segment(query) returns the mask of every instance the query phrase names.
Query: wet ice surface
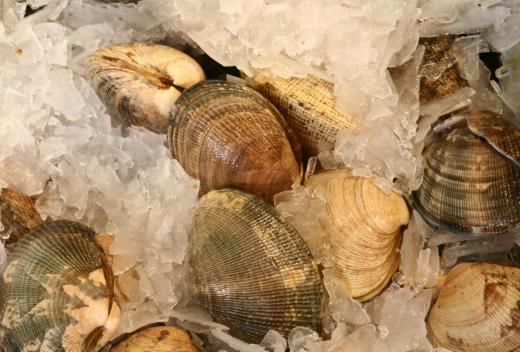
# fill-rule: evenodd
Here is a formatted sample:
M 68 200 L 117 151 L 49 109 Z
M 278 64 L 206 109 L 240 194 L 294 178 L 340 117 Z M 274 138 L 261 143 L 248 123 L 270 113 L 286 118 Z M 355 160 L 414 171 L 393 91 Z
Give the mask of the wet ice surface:
M 125 130 L 112 126 L 104 108 L 85 79 L 82 64 L 87 54 L 107 44 L 143 40 L 195 43 L 221 64 L 235 66 L 252 76 L 257 68 L 267 68 L 282 76 L 311 74 L 334 81 L 339 108 L 360 121 L 361 130 L 340 134 L 334 153 L 320 155 L 321 162 L 329 168 L 342 165 L 353 168 L 356 175 L 375 175 L 381 188 L 388 189 L 396 177 L 404 192 L 417 187 L 420 181 L 420 154 L 430 127 L 442 115 L 468 105 L 506 112 L 507 117 L 518 122 L 520 85 L 520 7 L 516 0 L 403 0 L 347 1 L 245 0 L 221 1 L 199 0 L 143 0 L 137 4 L 106 5 L 90 0 L 1 0 L 0 5 L 0 160 L 0 184 L 30 195 L 41 195 L 37 204 L 42 215 L 57 218 L 76 219 L 96 229 L 113 235 L 114 270 L 127 294 L 121 332 L 173 316 L 194 331 L 208 334 L 215 345 L 227 350 L 282 351 L 286 343 L 292 351 L 430 351 L 424 321 L 435 285 L 443 270 L 461 258 L 482 259 L 503 256 L 518 238 L 515 233 L 491 238 L 466 238 L 429 227 L 415 214 L 402 242 L 400 272 L 386 291 L 363 307 L 338 289 L 334 276 L 327 275 L 324 282 L 331 296 L 325 325 L 332 338 L 324 341 L 314 332 L 299 328 L 286 341 L 275 332 L 270 332 L 260 346 L 251 346 L 225 335 L 226 328 L 198 315 L 174 309 L 181 296 L 181 268 L 199 184 L 186 175 L 178 163 L 170 158 L 163 137 L 137 127 Z M 427 35 L 472 33 L 459 41 L 461 49 L 456 57 L 470 86 L 426 106 L 418 106 L 418 77 L 423 49 L 417 45 L 419 35 Z M 502 52 L 502 67 L 496 72 L 501 84 L 489 83 L 489 72 L 478 60 L 478 53 L 491 49 Z M 28 6 L 32 9 L 44 8 L 23 19 Z M 444 69 L 440 66 L 421 73 L 435 74 Z M 3 245 L 0 247 L 0 269 L 4 259 Z M 497 95 L 506 103 L 504 109 Z

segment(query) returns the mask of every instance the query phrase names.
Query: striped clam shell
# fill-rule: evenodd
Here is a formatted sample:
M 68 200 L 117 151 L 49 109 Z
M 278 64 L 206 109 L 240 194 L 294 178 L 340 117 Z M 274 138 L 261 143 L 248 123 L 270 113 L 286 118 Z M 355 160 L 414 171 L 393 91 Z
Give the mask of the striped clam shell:
M 272 206 L 255 196 L 238 190 L 225 189 L 210 192 L 200 200 L 195 212 L 191 240 L 188 252 L 188 262 L 187 289 L 193 300 L 207 310 L 215 321 L 229 327 L 232 335 L 248 342 L 259 343 L 269 330 L 276 330 L 286 337 L 293 327 L 302 326 L 317 330 L 320 324 L 323 302 L 323 288 L 317 268 L 305 243 L 293 227 L 287 224 Z
M 176 102 L 168 132 L 168 143 L 173 157 L 177 159 L 190 176 L 200 180 L 201 193 L 206 193 L 211 190 L 229 187 L 238 188 L 257 195 L 270 202 L 275 194 L 287 189 L 300 179 L 300 153 L 299 144 L 292 136 L 280 114 L 266 99 L 249 87 L 223 81 L 209 80 L 201 82 L 186 90 Z
M 120 309 L 113 300 L 113 282 L 111 270 L 100 247 L 96 244 L 93 231 L 78 223 L 67 221 L 56 221 L 43 224 L 25 235 L 9 249 L 7 266 L 0 280 L 0 340 L 5 352 L 24 351 L 57 352 L 84 352 L 99 351 L 108 341 L 117 328 L 120 318 Z
M 275 105 L 287 120 L 289 124 L 301 142 L 304 149 L 309 155 L 316 155 L 322 150 L 333 150 L 337 135 L 340 130 L 351 130 L 356 128 L 355 122 L 349 117 L 340 112 L 336 108 L 332 83 L 312 76 L 304 78 L 283 78 L 274 76 L 261 69 L 254 77 L 248 80 L 248 84 L 267 98 Z
M 24 234 L 34 228 L 43 223 L 43 221 L 39 215 L 35 207 L 35 202 L 32 198 L 9 188 L 2 188 L 0 195 L 0 217 L 3 228 L 1 232 L 3 236 L 8 237 L 7 242 L 9 244 L 15 242 Z
M 427 322 L 429 339 L 434 346 L 447 348 L 452 351 L 485 352 L 519 351 L 520 345 L 520 268 L 488 263 L 462 263 L 451 269 L 429 314 Z
M 173 48 L 164 45 L 141 43 L 112 45 L 98 50 L 88 57 L 85 63 L 90 83 L 107 108 L 111 116 L 126 125 L 133 125 L 142 126 L 158 133 L 165 133 L 168 126 L 168 115 L 175 101 L 184 89 L 189 87 L 205 78 L 204 72 L 197 62 L 187 55 Z
M 483 111 L 476 111 L 467 114 L 465 123 L 440 133 L 437 139 L 425 149 L 423 154 L 424 172 L 423 182 L 419 189 L 412 194 L 412 203 L 430 225 L 443 227 L 458 233 L 493 234 L 511 231 L 520 228 L 520 168 L 518 161 L 520 150 L 520 131 L 510 123 L 496 115 Z
M 198 352 L 197 347 L 192 343 L 190 335 L 183 329 L 171 326 L 154 326 L 150 327 L 146 327 L 130 334 L 119 341 L 107 351 L 114 352 Z

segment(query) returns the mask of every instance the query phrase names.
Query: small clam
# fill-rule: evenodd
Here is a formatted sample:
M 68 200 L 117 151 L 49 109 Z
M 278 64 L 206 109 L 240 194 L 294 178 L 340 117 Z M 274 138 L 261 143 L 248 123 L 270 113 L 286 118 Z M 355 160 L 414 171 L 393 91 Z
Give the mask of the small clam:
M 1 222 L 3 226 L 2 235 L 8 236 L 7 243 L 9 244 L 15 242 L 25 233 L 43 223 L 43 221 L 36 210 L 35 205 L 35 201 L 30 197 L 8 188 L 2 188 L 0 195 L 0 204 Z
M 23 236 L 9 250 L 6 268 L 0 280 L 0 341 L 6 352 L 23 351 L 40 351 L 89 352 L 99 351 L 108 341 L 117 328 L 120 318 L 120 309 L 113 300 L 113 282 L 112 273 L 101 248 L 96 244 L 93 231 L 83 225 L 68 221 L 56 221 L 43 224 Z
M 195 302 L 207 309 L 215 321 L 229 327 L 232 335 L 248 342 L 259 343 L 269 330 L 276 330 L 286 337 L 293 327 L 302 326 L 317 330 L 320 323 L 323 301 L 323 289 L 318 270 L 305 243 L 296 230 L 285 222 L 274 208 L 256 196 L 237 190 L 226 189 L 210 192 L 200 200 L 195 212 L 192 234 L 188 254 L 189 271 L 186 280 L 188 284 L 187 290 Z
M 249 85 L 269 99 L 282 113 L 301 142 L 304 149 L 311 155 L 317 155 L 321 149 L 330 150 L 334 148 L 337 133 L 341 130 L 351 130 L 355 128 L 355 123 L 351 118 L 336 110 L 333 84 L 322 79 L 311 76 L 304 78 L 282 78 L 270 75 L 266 70 L 260 70 L 256 76 L 249 80 Z
M 171 326 L 155 326 L 142 329 L 129 335 L 109 349 L 110 352 L 189 352 L 198 352 L 197 348 L 192 342 L 189 334 L 185 331 L 179 328 Z
M 463 123 L 441 133 L 435 141 L 425 148 L 423 155 L 424 171 L 424 179 L 419 189 L 411 195 L 413 204 L 430 225 L 441 226 L 460 233 L 493 234 L 511 231 L 520 228 L 520 131 L 507 121 L 489 112 L 478 111 L 466 113 Z
M 131 44 L 113 45 L 98 50 L 88 57 L 85 63 L 91 84 L 113 117 L 120 120 L 123 124 L 142 126 L 158 133 L 165 133 L 168 125 L 168 115 L 175 101 L 184 89 L 189 87 L 205 78 L 204 72 L 194 59 L 183 53 L 171 47 L 155 44 L 133 43 Z
M 191 176 L 200 180 L 201 193 L 206 193 L 211 190 L 229 187 L 238 188 L 260 196 L 270 202 L 275 194 L 290 188 L 299 178 L 299 145 L 287 129 L 284 120 L 278 112 L 266 99 L 249 87 L 223 81 L 208 80 L 197 84 L 184 92 L 175 104 L 168 132 L 168 142 L 172 154 Z
M 456 266 L 450 271 L 435 303 L 432 307 L 427 321 L 429 337 L 434 346 L 447 348 L 452 351 L 487 352 L 518 351 L 520 347 L 520 269 L 496 264 L 484 263 L 464 263 Z
M 300 205 L 289 209 L 289 213 L 302 211 L 298 214 L 292 213 L 294 221 L 299 222 L 296 226 L 302 226 L 301 233 L 315 257 L 320 259 L 327 266 L 333 267 L 336 275 L 342 282 L 345 288 L 352 297 L 360 301 L 366 301 L 381 292 L 394 274 L 399 264 L 399 255 L 398 250 L 402 240 L 403 226 L 408 223 L 410 215 L 405 200 L 395 192 L 387 194 L 380 189 L 368 178 L 352 176 L 348 170 L 336 170 L 314 175 L 307 179 L 304 191 L 308 198 L 303 201 L 296 197 Z M 306 209 L 314 209 L 313 217 L 309 217 Z M 282 204 L 276 205 L 285 213 Z

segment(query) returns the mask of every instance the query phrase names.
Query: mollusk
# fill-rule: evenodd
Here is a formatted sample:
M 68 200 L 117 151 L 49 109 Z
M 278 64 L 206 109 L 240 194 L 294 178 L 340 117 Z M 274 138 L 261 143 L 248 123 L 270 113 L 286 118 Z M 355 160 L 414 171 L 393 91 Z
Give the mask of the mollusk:
M 273 76 L 264 70 L 260 70 L 257 75 L 248 80 L 248 84 L 270 100 L 281 112 L 301 142 L 304 150 L 313 155 L 317 155 L 320 150 L 333 150 L 337 133 L 341 130 L 351 130 L 355 128 L 355 123 L 351 118 L 338 111 L 335 106 L 335 99 L 332 83 L 312 76 L 301 78 L 292 77 L 287 79 Z
M 113 45 L 98 50 L 88 57 L 85 63 L 91 85 L 106 106 L 110 114 L 124 124 L 142 126 L 158 133 L 165 133 L 168 126 L 168 115 L 175 101 L 184 89 L 206 78 L 204 72 L 194 59 L 183 53 L 171 47 L 156 44 L 136 43 Z
M 201 198 L 195 212 L 191 240 L 188 252 L 188 262 L 187 289 L 194 301 L 208 310 L 215 321 L 229 327 L 232 335 L 248 342 L 259 343 L 269 330 L 276 330 L 286 337 L 292 328 L 299 326 L 307 327 L 315 330 L 319 327 L 323 306 L 323 289 L 318 270 L 305 243 L 293 227 L 286 223 L 272 206 L 255 196 L 238 190 L 225 189 L 211 192 Z
M 496 115 L 485 110 L 466 113 L 463 123 L 441 133 L 435 141 L 425 148 L 423 159 L 425 170 L 422 184 L 419 189 L 412 194 L 412 203 L 430 225 L 441 226 L 460 233 L 493 234 L 511 231 L 520 228 L 520 131 L 510 123 Z
M 168 143 L 173 157 L 177 159 L 189 175 L 200 180 L 201 193 L 206 193 L 211 190 L 229 187 L 238 188 L 257 195 L 270 202 L 275 194 L 287 189 L 300 179 L 300 151 L 299 144 L 294 138 L 280 114 L 266 99 L 249 87 L 224 81 L 208 80 L 197 84 L 183 92 L 175 104 L 168 132 Z
M 30 197 L 8 188 L 2 188 L 0 195 L 0 204 L 1 222 L 3 226 L 1 233 L 7 237 L 7 243 L 9 244 L 15 242 L 25 233 L 43 223 L 43 221 L 36 210 L 35 205 L 35 201 Z
M 182 329 L 171 326 L 154 326 L 144 328 L 132 333 L 121 341 L 119 341 L 108 351 L 115 352 L 193 352 L 197 352 L 198 350 L 192 342 L 189 334 Z
M 106 344 L 117 328 L 120 318 L 120 309 L 113 300 L 113 282 L 112 273 L 101 248 L 96 244 L 93 231 L 78 223 L 67 221 L 56 221 L 43 224 L 23 236 L 10 249 L 7 260 L 7 267 L 0 279 L 0 342 L 6 352 L 21 351 L 62 352 L 87 352 L 98 351 Z
M 434 346 L 440 346 L 453 351 L 490 352 L 515 351 L 520 348 L 520 268 L 488 263 L 464 263 L 456 266 L 449 272 L 436 301 L 432 307 L 427 322 L 429 337 Z

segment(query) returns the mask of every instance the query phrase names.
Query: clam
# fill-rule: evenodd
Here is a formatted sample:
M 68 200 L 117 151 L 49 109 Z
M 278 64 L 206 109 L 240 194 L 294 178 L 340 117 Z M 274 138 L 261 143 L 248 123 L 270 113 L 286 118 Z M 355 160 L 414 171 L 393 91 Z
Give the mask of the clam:
M 248 80 L 248 84 L 270 100 L 279 110 L 287 120 L 289 124 L 301 142 L 305 151 L 312 155 L 316 155 L 322 150 L 330 150 L 334 148 L 337 133 L 341 130 L 351 130 L 355 128 L 354 120 L 336 109 L 333 88 L 333 83 L 311 76 L 304 78 L 291 77 L 287 79 L 274 76 L 263 70 L 259 70 L 257 75 Z
M 299 144 L 294 138 L 280 114 L 266 99 L 249 87 L 225 81 L 208 80 L 197 84 L 184 91 L 175 104 L 168 132 L 168 143 L 173 157 L 177 159 L 189 175 L 200 180 L 201 193 L 206 193 L 211 190 L 229 187 L 238 188 L 257 195 L 270 202 L 275 194 L 290 188 L 292 184 L 299 180 L 300 170 L 300 155 Z
M 491 352 L 516 351 L 520 349 L 520 268 L 488 263 L 464 263 L 456 266 L 449 272 L 436 301 L 430 311 L 427 323 L 429 337 L 434 346 L 444 347 L 452 351 Z
M 7 238 L 7 244 L 15 242 L 25 233 L 43 223 L 43 221 L 36 210 L 35 205 L 35 201 L 30 197 L 8 188 L 2 188 L 0 195 L 0 204 L 1 222 L 3 226 L 2 234 Z
M 297 225 L 312 252 L 325 266 L 332 267 L 348 293 L 356 300 L 365 301 L 376 295 L 385 288 L 399 265 L 399 248 L 402 240 L 403 228 L 409 221 L 409 211 L 404 198 L 394 192 L 387 194 L 377 187 L 370 178 L 352 176 L 348 170 L 336 170 L 313 175 L 307 179 L 304 191 L 308 198 L 303 201 L 295 198 L 296 202 L 302 202 L 288 211 L 302 213 L 292 214 Z M 306 209 L 312 209 L 314 213 L 310 217 Z M 285 213 L 281 203 L 276 206 Z
M 9 250 L 6 269 L 0 279 L 0 340 L 5 352 L 20 351 L 42 351 L 89 352 L 98 351 L 106 344 L 117 328 L 120 318 L 120 309 L 113 300 L 113 282 L 112 273 L 101 248 L 96 243 L 93 231 L 78 223 L 67 221 L 56 221 L 43 224 L 23 236 Z
M 189 268 L 187 278 L 187 290 L 195 302 L 207 309 L 214 320 L 229 327 L 232 335 L 248 342 L 259 343 L 269 330 L 275 330 L 287 337 L 292 328 L 300 326 L 318 330 L 323 307 L 323 288 L 317 268 L 305 243 L 293 227 L 286 223 L 274 208 L 258 197 L 238 190 L 225 189 L 210 192 L 200 200 L 195 212 L 192 234 L 187 256 Z
M 188 352 L 198 352 L 197 348 L 192 342 L 189 334 L 182 329 L 171 326 L 155 326 L 151 327 L 147 327 L 136 332 L 132 333 L 121 341 L 118 341 L 114 346 L 109 349 L 110 352 Z
M 512 231 L 520 227 L 520 131 L 509 122 L 492 113 L 483 110 L 465 113 L 462 123 L 442 132 L 435 141 L 425 148 L 423 155 L 424 171 L 424 179 L 419 189 L 412 194 L 412 203 L 430 225 L 443 227 L 458 233 L 494 234 Z
M 85 63 L 91 85 L 106 106 L 110 114 L 125 125 L 133 125 L 142 126 L 158 133 L 165 133 L 168 126 L 168 115 L 175 101 L 184 89 L 189 87 L 205 78 L 204 72 L 194 59 L 183 53 L 173 48 L 162 45 L 142 43 L 132 43 L 130 44 L 113 45 L 98 50 L 88 57 Z

